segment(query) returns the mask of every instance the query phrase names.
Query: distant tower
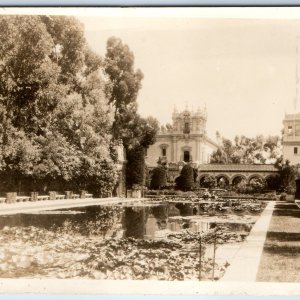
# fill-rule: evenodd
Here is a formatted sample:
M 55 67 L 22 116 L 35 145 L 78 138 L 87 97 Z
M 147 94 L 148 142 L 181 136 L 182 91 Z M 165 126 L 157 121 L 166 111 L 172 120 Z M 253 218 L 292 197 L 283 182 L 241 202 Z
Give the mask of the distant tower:
M 296 165 L 300 165 L 300 113 L 297 113 L 297 109 L 299 100 L 299 86 L 300 82 L 299 77 L 299 54 L 300 49 L 299 45 L 299 41 L 300 36 L 296 36 L 295 55 L 295 96 L 293 104 L 294 112 L 291 114 L 285 114 L 283 122 L 284 129 L 283 130 L 283 138 L 282 143 L 283 147 L 282 152 L 283 150 L 283 156 L 284 160 L 288 160 L 291 164 Z
M 299 39 L 300 37 L 298 35 L 296 38 L 296 51 L 295 56 L 296 54 L 295 61 L 296 59 L 295 66 L 295 91 L 294 106 L 294 110 L 296 113 L 297 109 L 298 102 L 299 90 Z

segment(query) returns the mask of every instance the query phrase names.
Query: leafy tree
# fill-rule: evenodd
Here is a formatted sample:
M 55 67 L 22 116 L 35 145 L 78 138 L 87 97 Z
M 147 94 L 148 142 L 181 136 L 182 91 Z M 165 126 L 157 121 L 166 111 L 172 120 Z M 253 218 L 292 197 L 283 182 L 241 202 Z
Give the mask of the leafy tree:
M 242 163 L 246 164 L 263 163 L 275 163 L 277 158 L 281 156 L 280 141 L 279 136 L 270 136 L 266 137 L 259 135 L 254 138 L 250 138 L 243 136 L 235 136 L 233 143 L 231 140 L 223 138 L 222 141 L 222 145 L 212 154 L 211 163 L 229 163 L 238 164 Z
M 295 166 L 290 165 L 290 162 L 287 160 L 285 164 L 279 169 L 280 183 L 280 190 L 289 194 L 291 194 L 295 192 L 295 186 L 296 174 L 297 174 Z
M 112 147 L 110 131 L 113 119 L 105 92 L 105 83 L 100 74 L 101 59 L 89 49 L 84 38 L 82 26 L 76 19 L 67 17 L 29 16 L 0 16 L 0 78 L 2 83 L 0 87 L 0 119 L 2 126 L 0 130 L 0 169 L 2 177 L 18 179 L 29 178 L 39 186 L 46 186 L 50 181 L 74 182 L 79 178 L 82 185 L 88 186 L 92 179 L 103 190 L 110 187 L 116 182 L 116 174 L 111 153 Z M 96 194 L 101 192 L 95 188 Z M 86 166 L 91 167 L 87 172 Z M 107 179 L 107 185 L 103 184 Z
M 211 156 L 210 163 L 214 164 L 221 163 L 219 164 L 223 164 L 227 163 L 227 156 L 225 152 L 219 147 Z
M 109 96 L 109 103 L 113 104 L 115 111 L 115 119 L 113 127 L 114 131 L 114 135 L 116 139 L 123 138 L 120 133 L 120 129 L 123 131 L 128 123 L 124 121 L 132 115 L 128 113 L 133 111 L 133 117 L 137 110 L 136 100 L 138 92 L 141 87 L 141 82 L 143 75 L 140 70 L 134 70 L 134 55 L 127 45 L 125 44 L 119 39 L 115 37 L 110 37 L 107 42 L 105 61 L 105 71 L 109 78 L 111 84 L 106 88 Z
M 127 187 L 131 188 L 133 184 L 142 185 L 146 184 L 146 178 L 145 171 L 146 167 L 145 160 L 145 149 L 155 142 L 156 133 L 158 129 L 158 123 L 155 119 L 151 118 L 143 119 L 138 114 L 135 118 L 135 123 L 133 123 L 131 129 L 127 132 L 131 134 L 124 139 L 126 140 L 125 145 L 127 146 L 126 151 L 127 160 L 126 169 L 126 177 Z
M 155 142 L 156 133 L 160 129 L 156 119 L 150 117 L 146 119 L 142 118 L 137 112 L 137 98 L 143 76 L 142 72 L 139 69 L 135 70 L 134 65 L 134 56 L 129 47 L 116 37 L 111 37 L 107 43 L 106 54 L 104 64 L 104 69 L 109 79 L 106 91 L 110 103 L 114 108 L 114 121 L 112 127 L 114 140 L 121 141 L 125 149 L 127 158 L 126 177 L 127 186 L 131 188 L 133 184 L 144 184 L 145 180 L 145 175 L 144 168 L 145 164 L 143 151 Z M 132 153 L 136 153 L 139 157 L 134 157 Z

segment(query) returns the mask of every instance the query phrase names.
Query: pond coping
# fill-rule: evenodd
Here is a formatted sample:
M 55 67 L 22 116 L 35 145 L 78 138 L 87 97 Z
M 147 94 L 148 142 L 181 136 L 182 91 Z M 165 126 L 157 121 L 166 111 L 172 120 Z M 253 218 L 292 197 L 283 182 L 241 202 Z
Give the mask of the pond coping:
M 273 212 L 275 205 L 275 201 L 269 202 L 259 218 L 252 228 L 250 233 L 237 252 L 226 271 L 224 276 L 221 279 L 221 281 L 225 281 L 238 282 L 242 281 L 247 282 L 255 282 L 264 245 L 266 238 L 267 233 Z
M 40 211 L 50 210 L 65 209 L 70 208 L 91 206 L 104 205 L 108 205 L 122 203 L 130 203 L 144 201 L 148 199 L 144 198 L 124 198 L 113 197 L 109 198 L 97 198 L 75 199 L 48 200 L 36 202 L 21 202 L 9 204 L 7 203 L 0 203 L 0 215 L 12 215 L 22 213 L 28 213 Z

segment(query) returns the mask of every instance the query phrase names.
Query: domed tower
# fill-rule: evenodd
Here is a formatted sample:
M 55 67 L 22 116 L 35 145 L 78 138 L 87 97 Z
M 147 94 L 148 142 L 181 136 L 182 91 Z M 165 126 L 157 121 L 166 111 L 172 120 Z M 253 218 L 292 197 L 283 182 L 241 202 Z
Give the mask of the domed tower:
M 174 133 L 178 134 L 189 135 L 203 135 L 203 137 L 206 133 L 206 126 L 207 116 L 206 109 L 201 110 L 200 108 L 195 112 L 190 111 L 186 108 L 185 110 L 179 113 L 175 109 L 172 116 L 173 124 L 173 129 Z

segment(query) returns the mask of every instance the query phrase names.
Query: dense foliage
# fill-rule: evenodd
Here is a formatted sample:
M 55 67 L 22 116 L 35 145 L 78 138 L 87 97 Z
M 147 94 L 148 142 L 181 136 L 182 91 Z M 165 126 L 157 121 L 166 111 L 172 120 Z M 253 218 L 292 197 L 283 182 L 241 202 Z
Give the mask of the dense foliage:
M 117 175 L 113 158 L 110 151 L 111 139 L 111 128 L 113 121 L 113 114 L 110 110 L 105 93 L 106 85 L 100 75 L 101 59 L 89 49 L 84 38 L 82 25 L 75 19 L 71 17 L 29 16 L 1 16 L 0 21 L 0 78 L 1 82 L 0 93 L 0 167 L 3 189 L 35 188 L 46 191 L 53 182 L 61 182 L 73 185 L 79 180 L 80 185 L 76 188 L 86 187 L 96 194 L 109 192 L 116 181 Z M 32 182 L 33 186 L 24 185 L 24 182 Z
M 243 180 L 239 183 L 237 185 L 235 188 L 239 193 L 248 194 L 256 193 L 260 193 L 264 190 L 268 188 L 267 183 L 264 179 L 254 177 L 256 178 L 251 179 L 249 183 Z
M 102 59 L 90 50 L 84 37 L 84 28 L 75 18 L 55 16 L 1 16 L 0 21 L 0 77 L 1 83 L 0 92 L 0 174 L 2 191 L 13 190 L 42 190 L 67 188 L 80 189 L 88 189 L 93 193 L 99 195 L 109 194 L 115 186 L 118 177 L 116 166 L 117 160 L 116 147 L 123 143 L 128 156 L 130 151 L 139 151 L 141 147 L 146 148 L 154 142 L 159 123 L 153 118 L 143 119 L 137 112 L 137 104 L 136 100 L 143 76 L 140 70 L 134 71 L 134 56 L 127 45 L 123 44 L 121 40 L 113 37 L 108 40 L 106 57 Z M 138 168 L 139 175 L 129 179 L 130 184 L 144 182 L 144 168 Z M 135 159 L 129 159 L 128 168 L 131 164 L 136 165 Z
M 289 161 L 287 161 L 283 164 L 279 164 L 279 186 L 280 190 L 289 194 L 293 194 L 294 193 L 296 188 L 296 184 L 295 179 L 296 181 L 297 170 L 295 166 L 290 165 Z
M 145 177 L 143 173 L 145 172 L 145 151 L 143 147 L 139 146 L 128 150 L 127 154 L 126 175 L 126 187 L 131 188 L 135 185 L 139 185 L 141 186 L 145 184 Z M 143 174 L 142 176 L 140 175 Z
M 209 176 L 205 176 L 200 182 L 200 186 L 206 188 L 212 188 L 216 186 L 217 184 L 216 178 L 214 176 L 208 175 Z
M 191 165 L 189 164 L 185 164 L 187 165 L 184 165 L 181 171 L 180 176 L 175 179 L 177 188 L 184 191 L 191 190 L 194 185 L 194 171 Z
M 217 150 L 213 154 L 211 158 L 211 163 L 222 163 L 220 164 L 232 163 L 237 164 L 242 163 L 246 164 L 261 163 L 275 163 L 277 159 L 281 156 L 280 143 L 280 136 L 271 136 L 265 137 L 261 135 L 254 138 L 250 138 L 243 136 L 236 136 L 233 142 L 229 139 L 223 138 L 221 144 Z
M 167 184 L 167 170 L 165 166 L 161 165 L 153 169 L 151 180 L 150 188 L 154 190 L 160 189 L 166 186 Z

